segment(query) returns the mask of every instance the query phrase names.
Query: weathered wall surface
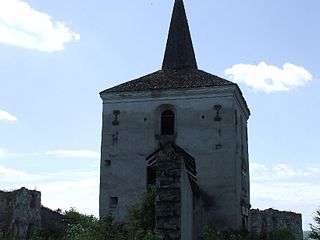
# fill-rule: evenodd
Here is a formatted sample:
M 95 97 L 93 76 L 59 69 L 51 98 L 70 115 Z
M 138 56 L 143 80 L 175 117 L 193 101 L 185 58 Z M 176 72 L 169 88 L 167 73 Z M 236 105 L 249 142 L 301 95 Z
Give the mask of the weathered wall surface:
M 159 236 L 161 240 L 181 240 L 181 194 L 180 188 L 181 186 L 180 182 L 181 174 L 181 161 L 180 157 L 175 154 L 174 149 L 167 145 L 158 155 L 156 165 L 157 178 L 156 183 L 157 191 L 156 195 L 155 210 L 156 223 L 155 225 L 156 231 Z
M 159 148 L 160 120 L 161 111 L 169 109 L 175 113 L 175 143 L 192 155 L 195 159 L 198 171 L 197 177 L 199 187 L 203 193 L 201 205 L 194 222 L 202 222 L 197 231 L 201 231 L 204 226 L 208 224 L 214 225 L 217 230 L 231 228 L 240 230 L 243 226 L 243 219 L 242 207 L 248 207 L 250 202 L 249 189 L 249 173 L 246 132 L 246 126 L 248 115 L 241 99 L 240 94 L 236 88 L 221 87 L 210 89 L 189 89 L 130 93 L 112 94 L 103 96 L 103 122 L 102 135 L 100 189 L 100 216 L 106 216 L 110 211 L 114 212 L 114 217 L 120 221 L 124 220 L 127 208 L 138 200 L 140 195 L 146 188 L 146 172 L 147 166 L 145 158 Z M 221 106 L 219 113 L 215 106 Z M 240 115 L 243 119 L 241 125 Z
M 155 227 L 157 233 L 160 239 L 167 240 L 193 240 L 193 192 L 190 181 L 191 173 L 190 171 L 195 172 L 195 167 L 192 160 L 195 160 L 187 156 L 185 160 L 186 153 L 178 147 L 170 143 L 164 146 L 150 161 L 154 163 L 157 177 L 156 180 L 156 186 L 157 190 L 156 194 L 155 213 L 156 222 Z M 195 180 L 192 180 L 193 185 L 196 186 Z
M 193 238 L 193 194 L 189 179 L 186 168 L 184 164 L 182 164 L 181 169 L 181 176 L 180 180 L 181 186 L 180 192 L 181 190 L 181 239 L 186 240 L 192 240 Z
M 295 213 L 294 212 L 280 211 L 273 209 L 262 210 L 256 209 L 250 209 L 251 219 L 251 232 L 259 234 L 265 234 L 277 230 L 283 229 L 287 229 L 294 234 L 296 240 L 303 240 L 302 222 L 302 218 L 301 214 Z
M 12 192 L 6 192 L 0 191 L 0 236 L 2 236 L 23 239 L 30 237 L 34 231 L 40 229 L 41 219 L 41 193 L 37 191 L 32 191 L 25 188 L 21 188 Z

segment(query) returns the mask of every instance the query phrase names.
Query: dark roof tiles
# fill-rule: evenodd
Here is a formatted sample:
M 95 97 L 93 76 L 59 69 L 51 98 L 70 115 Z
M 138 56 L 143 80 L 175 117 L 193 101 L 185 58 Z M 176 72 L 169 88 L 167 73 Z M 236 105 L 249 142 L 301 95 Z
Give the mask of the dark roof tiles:
M 184 5 L 182 0 L 176 0 L 174 6 L 171 20 L 167 42 L 166 49 L 163 61 L 162 69 L 187 69 L 185 68 L 193 69 L 197 69 L 197 64 L 195 56 L 187 19 L 185 10 Z
M 179 89 L 222 86 L 229 85 L 235 84 L 234 83 L 214 75 L 208 73 L 198 69 L 191 38 L 187 19 L 183 2 L 183 0 L 175 0 L 166 47 L 165 55 L 163 61 L 162 70 L 160 70 L 139 78 L 102 91 L 101 94 L 104 94 L 116 92 L 126 92 L 141 91 L 156 90 Z
M 193 69 L 186 69 L 182 70 L 160 70 L 155 72 L 131 81 L 129 81 L 111 88 L 105 90 L 100 93 L 103 94 L 117 92 L 124 92 L 141 91 L 156 90 L 179 89 L 189 88 L 212 87 L 230 85 L 235 85 L 232 82 L 211 74 L 201 70 Z

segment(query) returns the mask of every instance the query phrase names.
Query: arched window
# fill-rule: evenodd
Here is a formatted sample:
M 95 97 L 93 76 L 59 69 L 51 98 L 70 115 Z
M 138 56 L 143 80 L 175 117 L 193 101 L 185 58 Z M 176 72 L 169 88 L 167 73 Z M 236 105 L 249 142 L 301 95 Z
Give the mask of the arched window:
M 161 117 L 161 135 L 173 135 L 174 133 L 175 117 L 174 112 L 173 112 L 170 110 L 166 110 L 162 112 Z

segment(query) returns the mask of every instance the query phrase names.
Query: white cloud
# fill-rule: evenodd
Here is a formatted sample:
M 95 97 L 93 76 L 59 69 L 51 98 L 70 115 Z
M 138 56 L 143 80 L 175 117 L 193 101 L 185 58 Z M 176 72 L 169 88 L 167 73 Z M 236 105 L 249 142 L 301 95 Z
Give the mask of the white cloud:
M 283 91 L 287 91 L 292 89 L 303 85 L 307 82 L 312 80 L 312 76 L 307 70 L 300 66 L 295 65 L 290 63 L 285 63 L 282 68 L 276 67 L 278 66 L 268 65 L 264 62 L 260 62 L 258 65 L 244 64 L 237 64 L 225 70 L 225 74 L 233 81 L 237 83 L 243 83 L 249 87 L 256 91 L 262 91 L 267 93 Z
M 306 170 L 310 172 L 308 173 L 315 174 L 316 174 L 320 176 L 320 167 L 316 167 L 312 166 L 314 167 L 309 167 L 305 168 L 308 169 Z
M 299 175 L 299 172 L 294 170 L 294 169 L 285 164 L 278 164 L 273 167 L 273 168 L 275 176 L 279 178 L 288 178 L 293 177 Z
M 28 174 L 22 171 L 8 168 L 1 166 L 0 167 L 0 176 L 2 180 L 2 181 L 10 179 L 13 180 L 19 178 L 17 179 L 25 180 L 30 178 L 31 176 Z
M 52 209 L 56 209 L 59 208 L 64 210 L 68 210 L 72 207 L 74 207 L 82 213 L 91 214 L 98 216 L 99 183 L 99 170 L 93 171 L 83 170 L 79 169 L 67 170 L 60 172 L 55 172 L 47 173 L 41 172 L 36 175 L 34 174 L 27 173 L 23 171 L 0 166 L 0 189 L 9 191 L 25 187 L 29 189 L 35 189 L 41 192 L 43 205 Z M 84 201 L 79 201 L 80 198 Z
M 255 208 L 263 209 L 268 208 L 274 208 L 280 210 L 292 211 L 302 213 L 303 227 L 304 231 L 305 230 L 309 229 L 309 224 L 313 222 L 312 216 L 313 216 L 315 209 L 319 208 L 320 192 L 320 186 L 315 182 L 304 181 L 298 182 L 294 182 L 286 181 L 282 182 L 270 181 L 262 182 L 264 181 L 251 181 L 251 203 L 254 209 Z
M 100 156 L 98 152 L 87 150 L 55 150 L 51 151 L 46 151 L 45 154 L 63 158 L 69 158 L 67 157 L 76 158 L 88 158 L 99 159 Z
M 26 48 L 36 49 L 41 51 L 50 52 L 58 51 L 64 49 L 64 44 L 68 42 L 78 40 L 80 39 L 80 35 L 70 30 L 65 23 L 59 21 L 55 21 L 48 14 L 40 12 L 34 9 L 27 3 L 23 0 L 0 0 L 0 42 Z
M 99 183 L 99 161 L 95 160 L 100 157 L 98 152 L 87 150 L 60 150 L 25 153 L 16 153 L 0 148 L 0 190 L 12 190 L 24 187 L 41 191 L 43 205 L 52 209 L 59 209 L 68 210 L 73 206 L 82 213 L 91 214 L 98 216 Z M 57 160 L 64 162 L 72 158 L 78 160 L 80 157 L 83 161 L 79 164 L 68 166 L 64 165 L 58 166 Z M 47 166 L 54 161 L 56 166 L 51 168 Z M 34 161 L 40 164 L 33 166 Z M 24 161 L 15 161 L 21 159 Z
M 265 184 L 261 182 L 253 182 L 251 185 L 252 197 L 255 198 L 266 199 L 273 200 L 275 205 L 278 201 L 282 201 L 294 203 L 296 204 L 308 202 L 311 203 L 318 204 L 320 197 L 320 186 L 317 184 L 313 184 L 309 182 L 269 182 Z
M 10 152 L 5 149 L 0 148 L 0 159 L 6 159 L 13 158 L 17 159 L 22 158 L 33 156 L 33 157 L 46 156 L 58 158 L 81 158 L 94 159 L 98 159 L 101 157 L 100 156 L 99 152 L 90 150 L 52 150 L 41 152 L 20 153 L 16 152 Z
M 36 187 L 37 190 L 41 191 L 42 195 L 42 203 L 43 205 L 52 209 L 56 209 L 59 208 L 64 210 L 68 210 L 72 207 L 75 208 L 82 213 L 98 216 L 99 196 L 99 176 L 98 173 L 96 177 L 89 178 L 85 178 L 78 180 L 58 181 L 47 183 L 40 183 L 35 185 L 28 185 L 27 188 L 32 188 Z
M 273 208 L 283 210 L 298 212 L 302 213 L 303 223 L 303 227 L 305 230 L 309 228 L 309 223 L 311 223 L 314 210 L 318 207 L 320 199 L 320 187 L 318 183 L 320 176 L 320 166 L 313 166 L 293 167 L 283 163 L 276 164 L 272 166 L 268 166 L 260 163 L 250 163 L 250 175 L 251 181 L 250 185 L 251 191 L 251 203 L 253 207 L 262 209 L 267 208 Z
M 3 159 L 7 157 L 8 156 L 8 152 L 4 149 L 0 148 L 0 159 Z
M 1 183 L 5 183 L 5 185 L 10 184 L 30 184 L 30 183 L 34 184 L 46 182 L 49 183 L 53 181 L 76 181 L 85 179 L 94 178 L 98 177 L 99 173 L 99 169 L 97 167 L 96 169 L 90 168 L 90 170 L 86 169 L 72 169 L 61 171 L 57 171 L 45 172 L 41 171 L 36 173 L 30 173 L 20 170 L 3 166 L 0 165 L 0 173 Z
M 268 169 L 264 164 L 256 163 L 251 163 L 250 166 L 250 171 L 255 172 L 267 171 Z
M 307 166 L 304 168 L 296 168 L 296 169 L 291 167 L 286 164 L 281 163 L 273 165 L 272 167 L 269 167 L 263 164 L 252 162 L 254 163 L 250 163 L 250 176 L 252 180 L 257 181 L 274 181 L 297 178 L 307 178 L 305 177 L 319 178 L 320 176 L 320 168 L 316 166 Z
M 12 115 L 8 112 L 6 111 L 0 110 L 0 120 L 11 121 L 17 121 L 17 117 L 16 117 Z

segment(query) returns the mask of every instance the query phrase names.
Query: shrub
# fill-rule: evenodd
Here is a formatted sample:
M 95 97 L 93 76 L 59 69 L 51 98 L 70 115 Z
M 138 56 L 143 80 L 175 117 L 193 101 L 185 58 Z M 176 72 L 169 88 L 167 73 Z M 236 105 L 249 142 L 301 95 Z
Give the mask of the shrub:
M 156 240 L 157 238 L 154 233 L 155 223 L 155 195 L 156 191 L 155 187 L 149 187 L 146 193 L 143 194 L 140 201 L 128 209 L 127 223 L 122 225 L 114 223 L 111 215 L 99 220 L 99 219 L 91 215 L 80 214 L 76 209 L 72 208 L 68 211 L 64 211 L 64 216 L 68 226 L 67 233 L 60 234 L 59 226 L 48 225 L 37 234 L 33 236 L 32 240 L 111 240 Z
M 290 232 L 286 229 L 279 230 L 266 234 L 259 235 L 251 234 L 244 232 L 240 233 L 232 231 L 226 231 L 218 232 L 214 230 L 211 227 L 207 226 L 204 229 L 202 236 L 202 240 L 293 240 L 295 239 L 291 232 Z

